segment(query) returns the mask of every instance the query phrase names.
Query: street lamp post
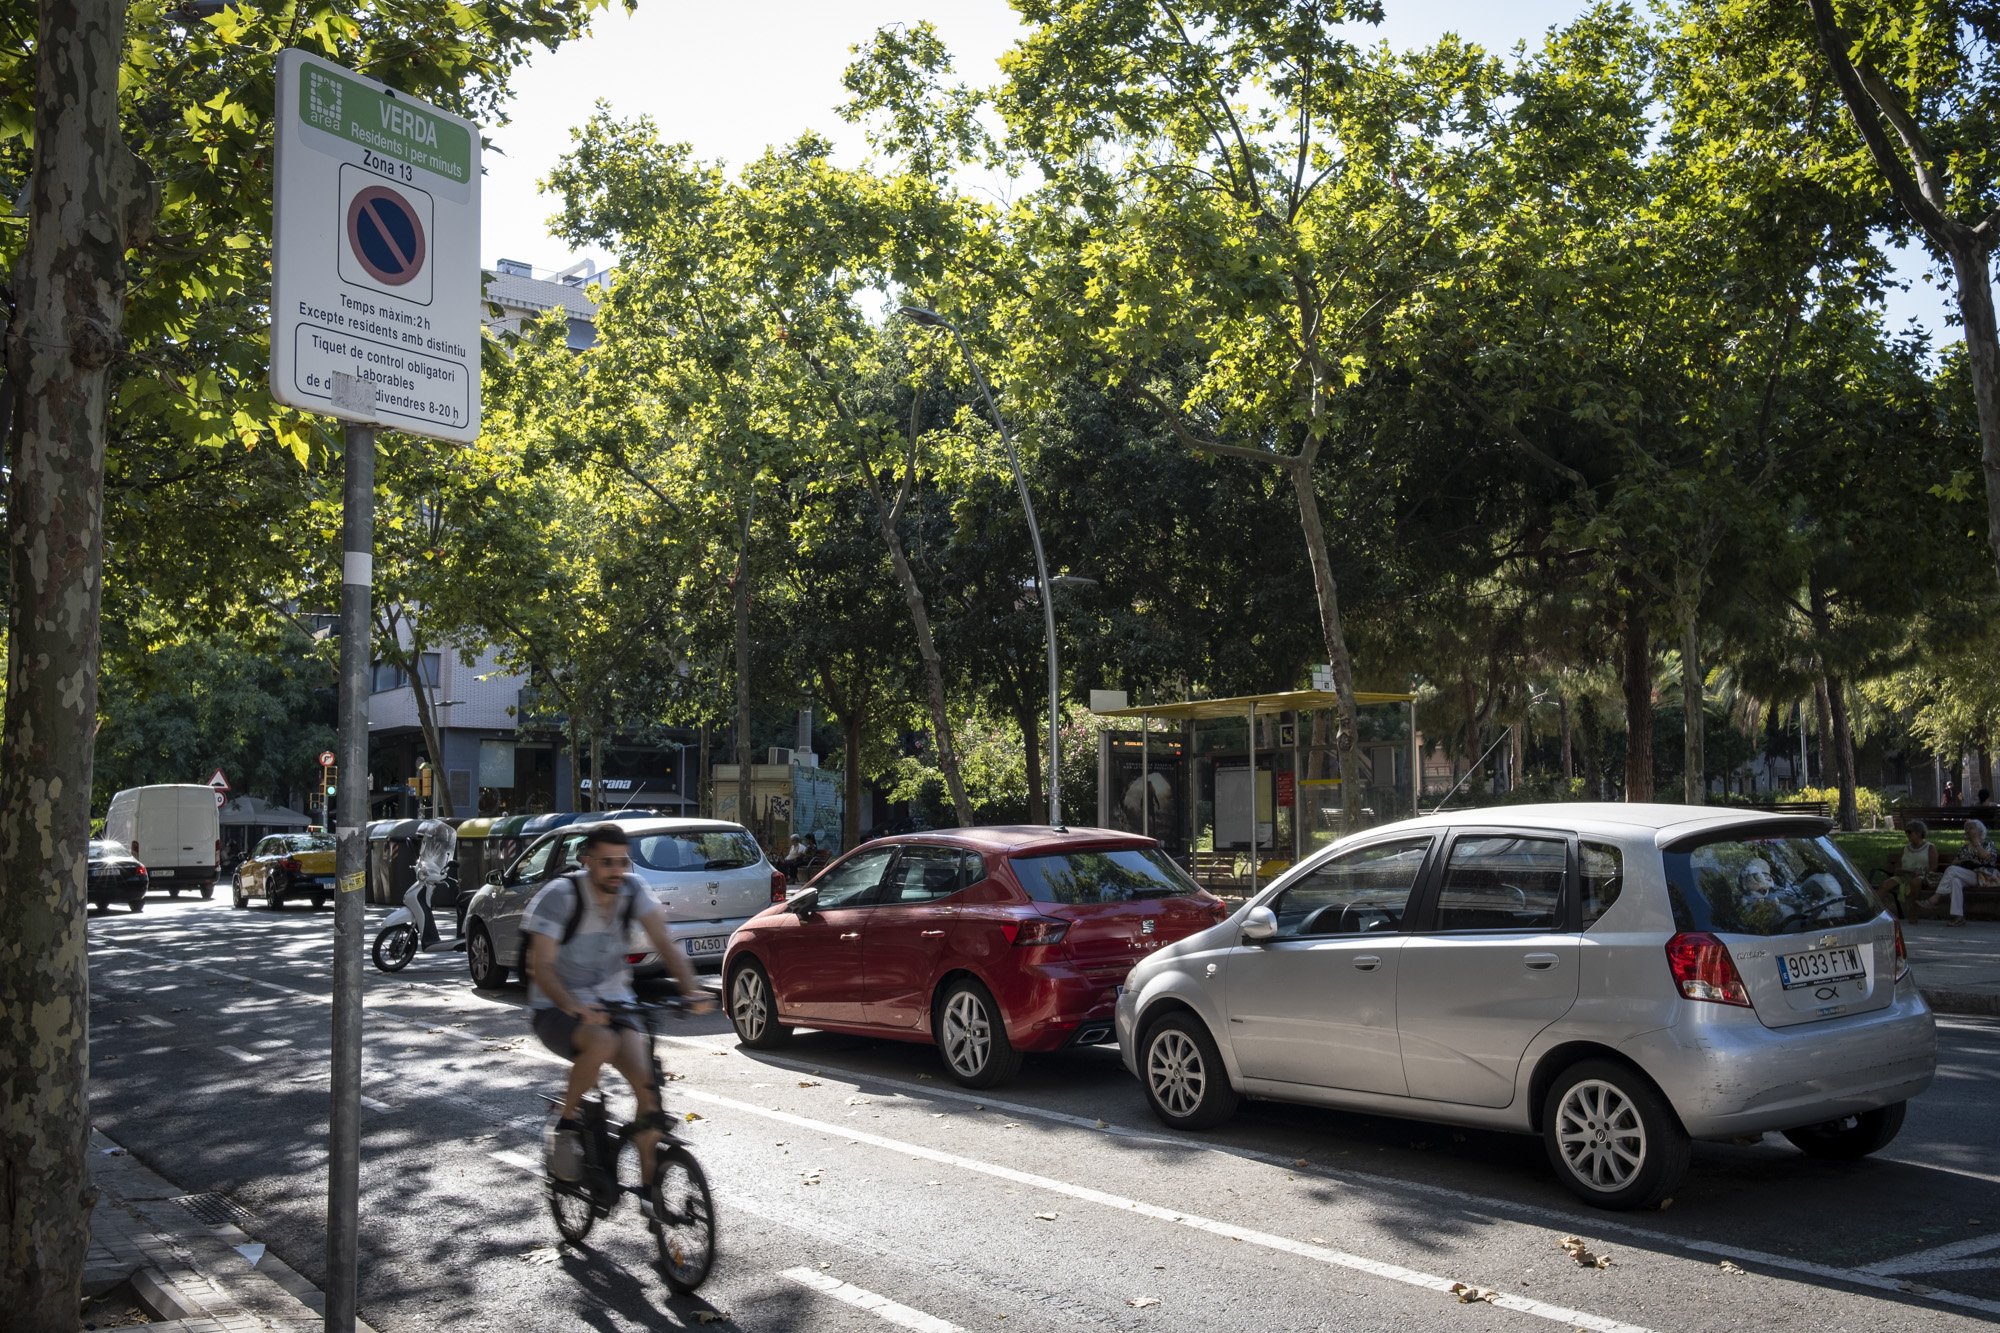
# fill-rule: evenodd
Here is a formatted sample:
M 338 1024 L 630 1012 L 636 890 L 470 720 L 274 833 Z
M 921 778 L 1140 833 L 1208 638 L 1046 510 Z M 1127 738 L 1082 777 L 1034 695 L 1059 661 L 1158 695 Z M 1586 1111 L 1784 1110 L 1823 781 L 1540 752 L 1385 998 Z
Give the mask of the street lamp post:
M 1049 823 L 1060 828 L 1063 824 L 1060 801 L 1060 711 L 1058 653 L 1051 584 L 1033 505 L 1013 441 L 977 363 L 957 326 L 933 310 L 920 306 L 902 305 L 898 313 L 922 326 L 947 329 L 955 340 L 1001 436 L 1025 515 L 1034 555 L 1046 633 L 1049 719 L 1048 758 Z

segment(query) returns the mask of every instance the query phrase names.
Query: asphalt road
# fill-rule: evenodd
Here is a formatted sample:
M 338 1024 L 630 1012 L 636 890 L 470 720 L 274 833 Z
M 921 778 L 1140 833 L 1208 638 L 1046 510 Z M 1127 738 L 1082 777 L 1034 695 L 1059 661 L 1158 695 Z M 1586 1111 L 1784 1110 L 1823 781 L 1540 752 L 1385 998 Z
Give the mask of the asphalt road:
M 708 1328 L 845 1330 L 1292 1329 L 1849 1329 L 1970 1327 L 2000 1318 L 2000 1021 L 1941 1019 L 1943 1068 L 1893 1146 L 1858 1165 L 1812 1163 L 1775 1136 L 1758 1146 L 1697 1146 L 1689 1182 L 1663 1211 L 1609 1215 L 1579 1205 L 1552 1178 L 1537 1140 L 1259 1103 L 1207 1136 L 1161 1129 L 1111 1048 L 1028 1060 L 1017 1082 L 985 1096 L 949 1084 L 931 1049 L 803 1032 L 775 1056 L 740 1050 L 720 1015 L 674 1024 L 662 1055 L 679 1076 L 668 1095 L 717 1191 L 722 1253 L 699 1299 L 674 1299 L 650 1268 L 650 1237 L 629 1207 L 599 1222 L 587 1252 L 559 1247 L 538 1179 L 543 1092 L 557 1089 L 561 1068 L 527 1036 L 522 992 L 475 993 L 456 953 L 420 959 L 397 977 L 366 968 L 360 1314 L 379 1330 Z M 323 1282 L 331 911 L 249 909 L 155 896 L 143 914 L 92 917 L 92 1107 L 97 1126 L 189 1192 L 220 1191 L 251 1214 L 244 1227 L 312 1281 Z M 1612 1262 L 1581 1268 L 1558 1244 L 1572 1234 Z M 1499 1302 L 1463 1303 L 1447 1289 L 1457 1281 L 1499 1293 Z

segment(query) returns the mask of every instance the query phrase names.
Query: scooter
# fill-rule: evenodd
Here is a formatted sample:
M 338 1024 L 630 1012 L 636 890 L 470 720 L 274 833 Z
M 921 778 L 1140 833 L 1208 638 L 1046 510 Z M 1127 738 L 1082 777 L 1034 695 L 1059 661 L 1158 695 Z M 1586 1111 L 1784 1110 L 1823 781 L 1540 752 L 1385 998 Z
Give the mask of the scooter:
M 431 897 L 438 888 L 456 885 L 449 873 L 456 842 L 455 829 L 439 820 L 426 820 L 419 828 L 420 847 L 416 867 L 416 881 L 406 893 L 403 906 L 388 915 L 373 943 L 373 958 L 379 969 L 389 974 L 402 970 L 418 953 L 461 952 L 467 947 L 461 915 L 456 940 L 444 942 L 437 928 Z

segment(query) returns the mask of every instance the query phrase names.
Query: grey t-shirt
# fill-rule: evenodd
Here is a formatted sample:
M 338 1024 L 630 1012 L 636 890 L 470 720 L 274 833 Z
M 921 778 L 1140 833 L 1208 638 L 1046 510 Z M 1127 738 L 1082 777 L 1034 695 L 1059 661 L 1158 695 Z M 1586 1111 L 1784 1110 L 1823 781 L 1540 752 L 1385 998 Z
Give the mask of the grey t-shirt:
M 520 923 L 523 935 L 547 935 L 558 942 L 555 973 L 576 1003 L 635 999 L 626 955 L 633 950 L 626 934 L 618 929 L 619 918 L 625 913 L 625 895 L 638 895 L 630 915 L 634 926 L 660 909 L 637 877 L 627 876 L 608 912 L 599 912 L 596 895 L 584 888 L 577 877 L 562 876 L 548 882 L 530 902 Z M 562 938 L 578 893 L 584 893 L 584 910 L 575 933 L 565 945 Z M 554 1000 L 532 981 L 529 987 L 529 1005 L 538 1009 L 554 1007 Z M 524 958 L 531 942 L 523 938 Z

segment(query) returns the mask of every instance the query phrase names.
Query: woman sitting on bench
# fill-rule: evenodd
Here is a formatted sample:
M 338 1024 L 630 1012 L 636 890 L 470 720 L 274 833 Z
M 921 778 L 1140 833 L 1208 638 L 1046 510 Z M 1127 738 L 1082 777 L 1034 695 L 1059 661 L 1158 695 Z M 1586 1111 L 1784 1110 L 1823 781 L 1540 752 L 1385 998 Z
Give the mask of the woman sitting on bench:
M 1907 916 L 1906 906 L 1913 900 L 1929 893 L 1937 881 L 1939 870 L 1938 846 L 1929 842 L 1927 825 L 1920 819 L 1910 819 L 1906 825 L 1907 844 L 1887 866 L 1887 877 L 1877 883 L 1876 890 L 1885 908 L 1899 918 Z
M 1953 865 L 1944 871 L 1936 892 L 1918 902 L 1918 907 L 1934 907 L 1942 899 L 1949 898 L 1949 926 L 1965 925 L 1964 890 L 1973 885 L 2000 887 L 2000 853 L 1988 839 L 1985 825 L 1977 819 L 1968 819 L 1965 824 L 1966 843 Z

